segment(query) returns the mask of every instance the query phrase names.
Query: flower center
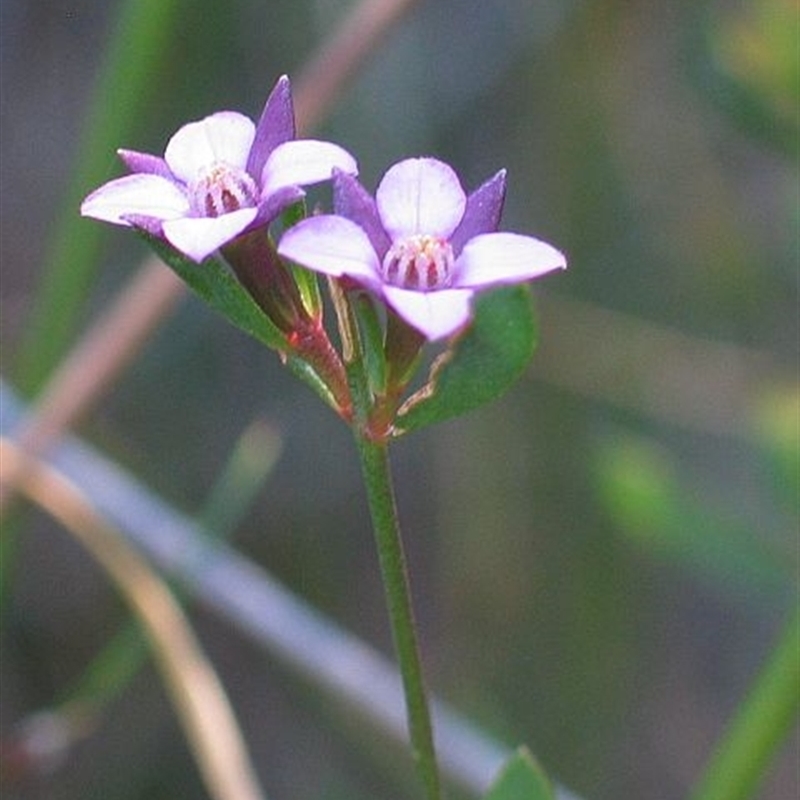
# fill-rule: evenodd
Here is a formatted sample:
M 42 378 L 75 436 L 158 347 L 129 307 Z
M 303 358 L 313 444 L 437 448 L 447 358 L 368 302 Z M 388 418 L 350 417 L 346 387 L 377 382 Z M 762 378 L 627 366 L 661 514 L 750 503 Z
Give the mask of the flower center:
M 428 235 L 415 235 L 394 242 L 384 257 L 382 266 L 385 280 L 390 284 L 408 289 L 433 290 L 444 288 L 449 284 L 454 262 L 453 249 L 446 239 Z
M 189 197 L 192 211 L 200 216 L 215 217 L 246 207 L 255 207 L 258 203 L 258 188 L 254 180 L 246 171 L 223 162 L 216 162 L 208 167 L 189 188 Z

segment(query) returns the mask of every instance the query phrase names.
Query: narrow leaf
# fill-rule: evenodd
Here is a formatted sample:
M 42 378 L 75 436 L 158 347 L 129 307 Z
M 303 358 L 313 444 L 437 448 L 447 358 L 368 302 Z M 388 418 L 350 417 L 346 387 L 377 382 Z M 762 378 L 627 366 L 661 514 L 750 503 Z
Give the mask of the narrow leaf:
M 236 326 L 269 347 L 282 351 L 286 351 L 287 345 L 283 335 L 264 313 L 223 263 L 214 258 L 210 258 L 199 264 L 188 259 L 160 239 L 140 232 L 159 257 L 179 275 L 199 296 Z
M 498 778 L 485 796 L 484 800 L 554 800 L 555 796 L 550 782 L 536 761 L 526 748 L 520 747 L 504 766 Z
M 309 363 L 291 353 L 284 336 L 264 313 L 223 263 L 212 257 L 199 264 L 187 259 L 163 241 L 139 231 L 161 259 L 177 273 L 200 297 L 237 327 L 267 346 L 280 352 L 286 366 L 317 393 L 332 408 L 337 410 L 337 404 L 326 384 Z
M 509 389 L 525 369 L 535 349 L 537 332 L 530 294 L 527 285 L 498 289 L 477 299 L 474 322 L 452 349 L 437 360 L 432 369 L 429 383 L 406 401 L 399 411 L 396 427 L 399 434 L 466 413 L 499 397 Z

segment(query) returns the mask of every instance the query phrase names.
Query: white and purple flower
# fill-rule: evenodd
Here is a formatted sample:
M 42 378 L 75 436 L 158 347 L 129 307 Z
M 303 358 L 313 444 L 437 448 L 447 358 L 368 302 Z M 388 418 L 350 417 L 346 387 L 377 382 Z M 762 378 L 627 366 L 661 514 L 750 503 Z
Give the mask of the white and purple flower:
M 239 112 L 222 111 L 183 126 L 169 140 L 163 157 L 122 149 L 117 152 L 133 174 L 108 182 L 90 194 L 81 205 L 82 215 L 122 225 L 137 226 L 165 240 L 197 263 L 239 235 L 271 222 L 284 208 L 304 196 L 301 187 L 330 179 L 334 169 L 350 174 L 358 172 L 355 159 L 341 147 L 328 142 L 295 139 L 295 127 L 289 78 L 283 75 L 272 90 L 257 125 Z
M 379 296 L 403 319 L 432 341 L 454 334 L 470 321 L 473 296 L 477 290 L 526 281 L 566 266 L 565 256 L 547 243 L 528 236 L 496 232 L 505 196 L 505 173 L 503 169 L 467 197 L 454 171 L 447 164 L 432 158 L 406 159 L 391 167 L 380 182 L 374 200 L 355 178 L 338 170 L 334 177 L 334 204 L 336 215 L 312 216 L 283 233 L 277 252 L 307 268 L 336 277 L 348 277 Z

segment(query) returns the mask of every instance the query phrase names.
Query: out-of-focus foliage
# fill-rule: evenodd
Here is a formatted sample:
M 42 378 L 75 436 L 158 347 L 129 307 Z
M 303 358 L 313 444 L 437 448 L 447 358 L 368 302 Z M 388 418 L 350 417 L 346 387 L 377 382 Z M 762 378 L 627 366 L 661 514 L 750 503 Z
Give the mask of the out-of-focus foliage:
M 798 511 L 798 497 L 797 488 L 800 484 L 800 420 L 797 415 L 800 402 L 798 386 L 777 387 L 765 392 L 756 410 L 755 428 L 762 446 L 769 459 L 769 470 L 772 484 L 777 496 L 783 503 L 788 513 L 797 515 Z
M 504 768 L 502 773 L 485 798 L 485 800 L 552 800 L 553 792 L 548 780 L 528 752 L 523 749 L 517 752 Z
M 796 155 L 800 125 L 800 62 L 797 56 L 797 44 L 800 37 L 800 17 L 792 0 L 760 0 L 760 2 L 741 4 L 719 19 L 716 14 L 709 18 L 706 31 L 709 53 L 710 68 L 717 83 L 718 99 L 723 107 L 747 129 L 783 148 L 789 154 Z
M 676 559 L 698 570 L 705 578 L 721 580 L 732 592 L 777 592 L 779 597 L 788 598 L 797 588 L 792 545 L 781 533 L 743 525 L 738 517 L 719 509 L 710 508 L 704 503 L 701 489 L 679 476 L 677 464 L 658 448 L 647 442 L 620 438 L 612 441 L 598 453 L 598 480 L 607 509 L 621 531 L 656 557 Z

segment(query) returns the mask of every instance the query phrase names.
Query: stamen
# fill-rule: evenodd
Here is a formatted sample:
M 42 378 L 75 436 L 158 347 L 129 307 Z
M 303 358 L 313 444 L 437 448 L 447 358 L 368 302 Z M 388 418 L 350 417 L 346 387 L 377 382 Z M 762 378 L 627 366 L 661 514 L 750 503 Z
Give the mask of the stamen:
M 246 207 L 255 207 L 258 201 L 258 189 L 252 177 L 244 170 L 218 161 L 209 167 L 189 188 L 190 202 L 193 211 L 197 214 L 208 217 L 216 217 Z
M 424 291 L 441 289 L 447 286 L 450 281 L 454 259 L 452 248 L 448 240 L 428 235 L 416 235 L 394 242 L 384 258 L 383 263 L 384 277 L 388 283 L 404 288 Z

